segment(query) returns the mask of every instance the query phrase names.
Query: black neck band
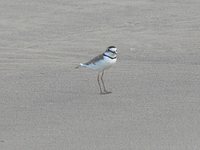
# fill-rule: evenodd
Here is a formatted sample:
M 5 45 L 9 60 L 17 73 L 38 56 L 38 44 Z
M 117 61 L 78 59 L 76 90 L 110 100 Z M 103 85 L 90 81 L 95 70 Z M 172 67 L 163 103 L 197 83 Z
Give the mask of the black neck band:
M 116 59 L 116 56 L 114 57 L 109 56 L 104 53 L 103 56 L 105 56 L 111 59 Z

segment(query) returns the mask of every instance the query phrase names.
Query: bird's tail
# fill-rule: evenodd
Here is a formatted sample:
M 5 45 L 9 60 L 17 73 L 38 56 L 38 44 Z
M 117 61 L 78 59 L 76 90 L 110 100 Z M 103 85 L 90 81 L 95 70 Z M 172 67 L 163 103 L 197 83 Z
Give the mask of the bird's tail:
M 74 68 L 77 69 L 81 67 L 86 67 L 88 65 L 81 63 L 79 65 Z

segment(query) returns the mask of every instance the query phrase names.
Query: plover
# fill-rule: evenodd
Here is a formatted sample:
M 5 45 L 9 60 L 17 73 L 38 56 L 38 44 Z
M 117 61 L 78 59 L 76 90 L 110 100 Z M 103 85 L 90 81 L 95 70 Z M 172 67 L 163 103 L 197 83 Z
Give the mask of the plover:
M 107 92 L 103 79 L 104 72 L 107 68 L 108 70 L 112 65 L 116 63 L 117 59 L 117 48 L 114 46 L 109 46 L 104 53 L 101 54 L 95 57 L 89 61 L 85 63 L 80 63 L 80 65 L 75 68 L 84 67 L 88 68 L 98 71 L 98 74 L 97 79 L 100 91 L 100 94 L 108 94 L 112 92 L 108 91 Z M 102 81 L 102 86 L 104 87 L 101 87 L 101 83 Z

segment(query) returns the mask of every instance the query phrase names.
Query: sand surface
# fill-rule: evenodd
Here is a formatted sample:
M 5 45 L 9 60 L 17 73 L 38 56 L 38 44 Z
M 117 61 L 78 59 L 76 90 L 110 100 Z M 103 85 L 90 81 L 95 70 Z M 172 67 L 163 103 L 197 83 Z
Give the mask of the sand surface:
M 1 0 L 0 5 L 0 150 L 7 150 L 199 150 L 200 144 L 200 10 L 200 0 L 101 0 L 5 0 Z M 110 44 L 118 47 L 119 56 L 118 63 L 104 74 L 107 87 L 113 92 L 108 95 L 99 95 L 98 86 L 96 80 L 97 72 L 81 68 L 75 71 L 74 67 L 81 62 L 85 62 L 94 56 L 103 52 Z

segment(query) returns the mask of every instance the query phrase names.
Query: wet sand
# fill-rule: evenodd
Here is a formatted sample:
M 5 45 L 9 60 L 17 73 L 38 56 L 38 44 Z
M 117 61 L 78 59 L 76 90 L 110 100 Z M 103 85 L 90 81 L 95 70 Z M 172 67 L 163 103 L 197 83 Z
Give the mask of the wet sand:
M 103 150 L 189 150 L 197 150 L 200 146 L 200 65 L 200 2 L 196 0 L 168 0 L 164 2 L 157 0 L 101 0 L 87 0 L 83 1 L 73 0 L 51 0 L 45 1 L 9 0 L 0 2 L 0 105 L 0 150 L 7 150 Z M 117 64 L 104 73 L 107 87 L 113 93 L 108 95 L 100 95 L 96 79 L 97 73 L 87 69 L 73 69 L 78 63 L 87 61 L 94 56 L 103 52 L 110 45 L 118 46 L 119 58 Z

